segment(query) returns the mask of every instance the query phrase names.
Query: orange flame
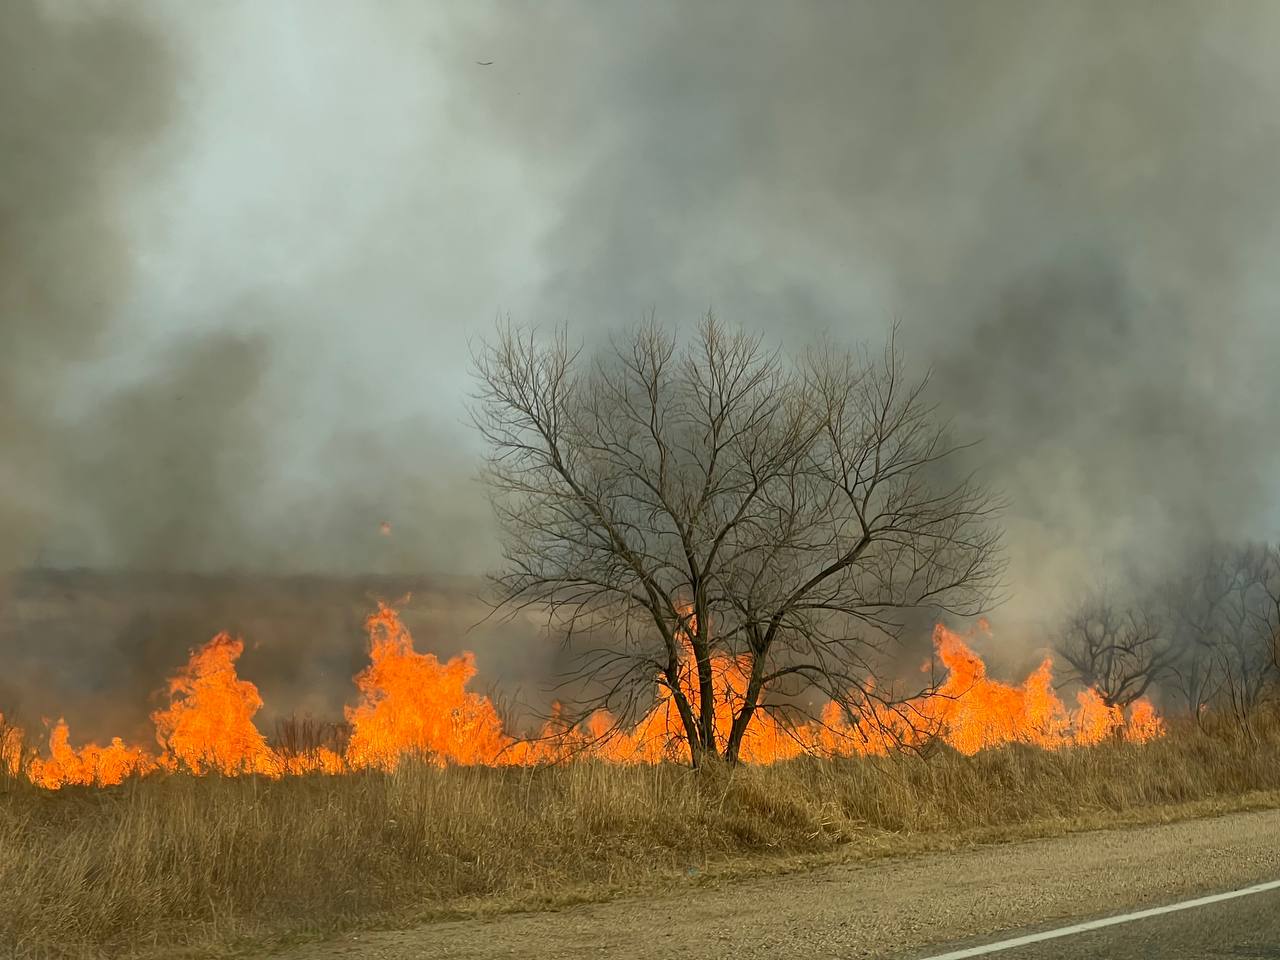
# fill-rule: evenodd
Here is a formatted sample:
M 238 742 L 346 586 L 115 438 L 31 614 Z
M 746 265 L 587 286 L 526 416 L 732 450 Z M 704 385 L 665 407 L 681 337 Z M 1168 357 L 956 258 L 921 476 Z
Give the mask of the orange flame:
M 21 729 L 5 720 L 4 715 L 0 712 L 0 772 L 10 776 L 16 776 L 22 772 L 22 752 L 24 735 Z
M 50 790 L 69 785 L 106 786 L 158 771 L 279 776 L 319 772 L 334 774 L 366 767 L 392 771 L 405 756 L 420 756 L 438 764 L 537 764 L 586 756 L 626 764 L 685 760 L 684 731 L 672 690 L 659 684 L 654 704 L 634 726 L 624 730 L 603 710 L 575 727 L 555 713 L 538 738 L 523 741 L 506 733 L 493 702 L 466 689 L 478 671 L 469 652 L 444 662 L 414 649 L 411 635 L 393 608 L 381 603 L 367 621 L 370 664 L 354 678 L 359 697 L 345 712 L 352 731 L 344 752 L 320 746 L 299 756 L 273 750 L 252 720 L 264 704 L 254 683 L 239 678 L 235 667 L 244 643 L 223 632 L 192 652 L 187 665 L 168 681 L 169 706 L 153 713 L 159 755 L 116 738 L 107 746 L 71 747 L 68 726 L 60 720 L 51 731 L 47 756 L 22 760 L 22 732 L 0 720 L 0 764 Z M 829 702 L 815 722 L 792 727 L 765 710 L 757 710 L 742 739 L 742 760 L 768 764 L 805 753 L 841 756 L 878 755 L 939 741 L 966 755 L 1012 742 L 1049 749 L 1098 743 L 1111 738 L 1141 743 L 1163 735 L 1165 726 L 1148 700 L 1138 700 L 1126 714 L 1091 689 L 1080 692 L 1073 712 L 1053 693 L 1051 661 L 1046 660 L 1017 687 L 988 678 L 985 664 L 962 635 L 938 624 L 933 637 L 936 656 L 948 673 L 934 692 L 898 703 L 869 685 L 849 710 Z M 726 740 L 748 684 L 748 659 L 713 655 L 710 665 L 717 701 L 714 723 L 718 744 Z M 687 636 L 683 636 L 677 686 L 697 709 L 696 667 Z
M 936 694 L 922 708 L 922 712 L 937 718 L 945 741 L 962 753 L 971 755 L 982 749 L 1014 742 L 1028 743 L 1050 748 L 1059 747 L 1067 736 L 1069 724 L 1065 708 L 1052 689 L 1052 663 L 1047 658 L 1018 688 L 989 679 L 983 662 L 958 634 L 938 624 L 934 633 L 935 648 L 939 659 L 948 670 L 948 675 Z
M 464 690 L 476 672 L 473 654 L 467 653 L 442 665 L 435 656 L 414 651 L 410 634 L 392 608 L 381 603 L 378 610 L 365 621 L 370 633 L 370 665 L 354 678 L 362 698 L 358 705 L 345 711 L 352 730 L 346 757 L 350 766 L 394 769 L 402 756 L 413 753 L 438 763 L 453 762 L 465 764 L 492 762 L 508 743 L 494 705 L 486 698 Z
M 70 746 L 69 728 L 63 720 L 59 720 L 50 734 L 48 759 L 34 758 L 29 766 L 28 775 L 33 782 L 50 789 L 68 785 L 106 786 L 118 784 L 128 777 L 149 773 L 157 768 L 157 760 L 141 747 L 126 746 L 118 736 L 105 748 L 90 744 L 77 750 Z
M 1142 698 L 1132 705 L 1128 720 L 1118 706 L 1107 706 L 1098 692 L 1089 688 L 1077 694 L 1078 709 L 1070 713 L 1053 690 L 1051 660 L 1046 659 L 1017 687 L 987 678 L 986 665 L 960 634 L 940 624 L 934 630 L 935 652 L 948 673 L 935 692 L 908 702 L 896 710 L 881 708 L 880 722 L 871 724 L 884 732 L 880 738 L 872 737 L 865 747 L 842 750 L 838 737 L 827 752 L 884 753 L 888 742 L 915 746 L 935 737 L 965 755 L 1010 743 L 1023 743 L 1047 749 L 1096 744 L 1112 736 L 1141 743 L 1163 734 L 1165 728 L 1150 702 Z M 989 629 L 984 621 L 977 628 L 985 632 Z M 839 734 L 839 723 L 829 723 Z
M 192 654 L 187 666 L 169 681 L 170 706 L 151 715 L 166 766 L 180 766 L 197 775 L 212 772 L 233 775 L 244 773 L 278 774 L 281 769 L 278 759 L 252 721 L 253 715 L 264 705 L 255 684 L 238 678 L 234 664 L 243 651 L 243 642 L 221 632 Z

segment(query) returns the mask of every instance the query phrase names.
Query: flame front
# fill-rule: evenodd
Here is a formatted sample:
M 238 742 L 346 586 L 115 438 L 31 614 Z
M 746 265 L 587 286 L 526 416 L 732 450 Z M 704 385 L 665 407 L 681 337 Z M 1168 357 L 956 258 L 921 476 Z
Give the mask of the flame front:
M 370 633 L 370 665 L 354 678 L 361 697 L 357 706 L 346 708 L 346 718 L 353 728 L 345 758 L 349 766 L 393 769 L 404 755 L 414 754 L 439 763 L 491 763 L 509 742 L 492 701 L 464 689 L 477 672 L 472 654 L 466 653 L 441 665 L 436 656 L 415 652 L 410 634 L 392 607 L 380 603 L 378 611 L 365 621 Z
M 537 764 L 586 756 L 620 763 L 652 763 L 684 760 L 683 726 L 670 688 L 659 685 L 654 705 L 632 727 L 622 728 L 603 710 L 576 727 L 553 715 L 537 738 L 519 739 L 506 732 L 492 700 L 466 689 L 478 670 L 470 652 L 445 661 L 414 649 L 412 637 L 394 609 L 382 603 L 368 619 L 370 664 L 354 678 L 359 697 L 345 712 L 351 733 L 343 751 L 323 746 L 296 754 L 272 748 L 253 721 L 263 702 L 256 686 L 236 673 L 243 642 L 223 632 L 192 652 L 189 661 L 168 683 L 169 706 L 152 713 L 158 752 L 114 738 L 108 746 L 72 747 L 68 725 L 60 719 L 51 729 L 46 756 L 25 756 L 22 731 L 0 719 L 0 768 L 51 789 L 71 785 L 110 786 L 131 777 L 163 772 L 280 777 L 315 772 L 334 774 L 365 768 L 393 770 L 404 757 L 416 756 L 438 764 Z M 1126 713 L 1089 688 L 1078 693 L 1076 710 L 1069 710 L 1053 691 L 1051 662 L 1047 659 L 1019 686 L 989 679 L 985 664 L 962 635 L 938 624 L 932 637 L 937 658 L 947 675 L 932 693 L 902 702 L 878 697 L 870 684 L 855 701 L 856 711 L 829 702 L 815 722 L 788 726 L 767 710 L 757 710 L 746 730 L 740 754 L 747 763 L 770 763 L 807 753 L 832 756 L 882 755 L 939 741 L 966 755 L 1012 742 L 1053 749 L 1119 739 L 1141 743 L 1163 735 L 1165 726 L 1149 700 L 1137 700 Z M 715 727 L 718 743 L 726 740 L 748 684 L 749 660 L 717 655 L 710 663 L 717 700 Z M 685 637 L 677 685 L 696 709 L 698 701 L 692 652 Z
M 69 729 L 65 721 L 59 720 L 51 732 L 48 759 L 34 758 L 28 768 L 28 775 L 33 782 L 51 789 L 67 785 L 91 785 L 102 786 L 120 784 L 126 777 L 150 773 L 159 767 L 156 758 L 140 747 L 126 746 L 118 736 L 106 748 L 91 744 L 77 750 L 71 747 Z
M 178 766 L 198 775 L 211 772 L 233 775 L 244 773 L 276 774 L 281 767 L 278 759 L 251 719 L 263 704 L 255 684 L 238 679 L 235 664 L 243 650 L 243 642 L 221 632 L 191 655 L 189 662 L 168 684 L 171 706 L 152 714 L 157 740 L 163 750 L 162 761 L 167 768 Z

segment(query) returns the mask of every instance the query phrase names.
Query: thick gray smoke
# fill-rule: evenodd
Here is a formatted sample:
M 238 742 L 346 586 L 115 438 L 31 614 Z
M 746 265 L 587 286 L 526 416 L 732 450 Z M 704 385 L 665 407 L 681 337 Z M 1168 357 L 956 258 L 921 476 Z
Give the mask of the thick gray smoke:
M 83 365 L 101 351 L 112 313 L 127 290 L 128 256 L 115 222 L 118 181 L 136 155 L 136 146 L 165 122 L 172 105 L 173 71 L 165 52 L 148 34 L 124 18 L 55 22 L 35 0 L 21 0 L 5 6 L 0 34 L 0 314 L 0 482 L 0 562 L 29 560 L 24 548 L 39 537 L 54 511 L 66 508 L 62 472 L 59 410 Z
M 880 342 L 896 319 L 910 364 L 934 367 L 934 396 L 961 436 L 983 440 L 966 457 L 1010 497 L 1010 619 L 1049 617 L 1060 600 L 1103 572 L 1168 563 L 1210 538 L 1275 535 L 1279 486 L 1269 422 L 1278 406 L 1280 346 L 1276 169 L 1280 156 L 1280 6 L 1175 2 L 592 3 L 447 7 L 349 2 L 85 7 L 15 0 L 0 13 L 0 564 L 182 570 L 477 573 L 497 557 L 486 501 L 472 480 L 476 441 L 464 424 L 468 338 L 487 333 L 496 313 L 591 334 L 646 316 L 689 325 L 708 308 L 793 346 L 821 333 Z
M 193 337 L 177 334 L 169 348 L 148 350 L 123 316 L 132 291 L 138 250 L 123 226 L 129 186 L 154 171 L 147 149 L 173 119 L 180 71 L 163 39 L 136 17 L 105 11 L 94 13 L 19 0 L 4 7 L 0 43 L 0 321 L 3 345 L 0 369 L 0 568 L 64 560 L 167 567 L 202 563 L 210 540 L 243 533 L 240 499 L 253 484 L 259 432 L 250 412 L 265 359 L 264 346 L 227 328 Z M 65 553 L 50 552 L 56 531 L 66 540 Z
M 1280 152 L 1280 123 L 1271 107 L 1280 91 L 1280 9 L 1266 3 L 1018 3 L 718 4 L 566 7 L 495 19 L 476 47 L 496 63 L 485 121 L 490 132 L 561 186 L 541 254 L 548 267 L 541 308 L 581 324 L 634 316 L 652 305 L 662 317 L 687 321 L 708 305 L 792 343 L 817 330 L 879 340 L 896 317 L 910 361 L 935 367 L 934 396 L 961 436 L 983 439 L 968 459 L 1011 496 L 1012 616 L 1050 615 L 1063 594 L 1133 564 L 1162 564 L 1211 537 L 1274 536 L 1279 485 L 1268 425 L 1280 405 L 1280 297 L 1269 261 L 1277 252 L 1280 199 L 1270 185 Z
M 232 25 L 220 36 L 217 15 L 147 4 L 87 6 L 20 0 L 0 10 L 0 558 L 0 570 L 37 566 L 170 570 L 367 571 L 479 568 L 474 556 L 489 549 L 475 530 L 488 510 L 472 490 L 469 459 L 457 452 L 458 397 L 415 395 L 399 409 L 366 411 L 370 394 L 413 394 L 419 382 L 382 369 L 378 353 L 397 353 L 369 311 L 384 311 L 366 292 L 390 291 L 414 329 L 413 355 L 440 339 L 418 316 L 430 303 L 417 297 L 407 260 L 382 277 L 369 261 L 390 262 L 375 245 L 345 235 L 351 224 L 327 186 L 305 180 L 319 153 L 299 140 L 288 168 L 260 158 L 274 138 L 290 142 L 289 133 L 245 128 L 279 119 L 252 114 L 270 96 L 239 98 L 234 48 L 247 38 Z M 305 241 L 325 233 L 366 251 L 325 266 L 334 308 L 289 269 L 315 252 Z M 258 168 L 236 173 L 199 168 L 221 142 L 259 156 Z M 284 96 L 286 114 L 308 97 L 269 76 L 256 79 Z M 361 157 L 351 144 L 335 168 L 354 183 L 360 179 Z M 259 182 L 265 197 L 250 205 L 236 195 L 237 182 Z M 230 88 L 235 101 L 225 128 L 216 102 Z M 464 367 L 465 340 L 445 360 L 457 371 Z M 279 180 L 302 185 L 293 211 Z M 379 211 L 390 197 L 356 184 Z M 216 274 L 215 255 L 231 258 L 232 275 Z M 211 81 L 199 73 L 202 55 L 216 59 Z M 492 320 L 491 303 L 476 318 Z

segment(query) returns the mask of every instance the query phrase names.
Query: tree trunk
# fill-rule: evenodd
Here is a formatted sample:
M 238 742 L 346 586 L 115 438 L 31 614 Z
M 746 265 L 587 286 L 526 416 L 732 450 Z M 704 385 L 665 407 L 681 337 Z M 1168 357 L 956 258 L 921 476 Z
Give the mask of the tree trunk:
M 763 661 L 759 655 L 752 658 L 752 668 L 742 707 L 734 718 L 725 750 L 725 759 L 731 764 L 737 764 L 740 758 L 741 746 L 747 729 L 757 707 L 759 697 L 762 687 L 760 666 Z
M 740 760 L 740 753 L 745 731 L 754 713 L 755 707 L 754 701 L 752 700 L 744 704 L 743 708 L 735 718 L 725 749 L 725 759 L 731 764 L 736 765 Z
M 694 634 L 690 639 L 694 652 L 698 684 L 698 709 L 699 735 L 702 752 L 714 756 L 718 753 L 716 741 L 715 722 L 716 697 L 709 648 L 702 633 L 703 625 L 698 623 Z
M 703 751 L 700 734 L 700 728 L 688 699 L 679 687 L 679 673 L 678 668 L 665 670 L 667 684 L 677 708 L 685 733 L 685 739 L 690 752 L 690 762 L 692 767 L 696 768 L 700 766 Z

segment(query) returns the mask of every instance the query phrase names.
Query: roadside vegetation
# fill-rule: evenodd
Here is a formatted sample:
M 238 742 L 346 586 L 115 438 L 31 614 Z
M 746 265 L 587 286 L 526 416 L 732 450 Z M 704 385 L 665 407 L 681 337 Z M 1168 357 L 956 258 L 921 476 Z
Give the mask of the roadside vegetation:
M 0 788 L 0 941 L 17 957 L 223 955 L 240 947 L 456 915 L 560 904 L 675 884 L 697 884 L 736 874 L 788 869 L 822 860 L 866 858 L 1125 823 L 1148 822 L 1276 803 L 1280 796 L 1280 725 L 1268 720 L 1244 735 L 1233 725 L 1207 730 L 1187 722 L 1149 744 L 1111 743 L 1056 751 L 1010 746 L 965 757 L 942 747 L 935 754 L 841 760 L 799 759 L 767 766 L 624 765 L 589 762 L 528 768 L 447 767 L 405 762 L 396 771 L 271 779 L 173 776 L 129 781 L 115 788 L 68 788 L 54 794 L 10 778 Z

